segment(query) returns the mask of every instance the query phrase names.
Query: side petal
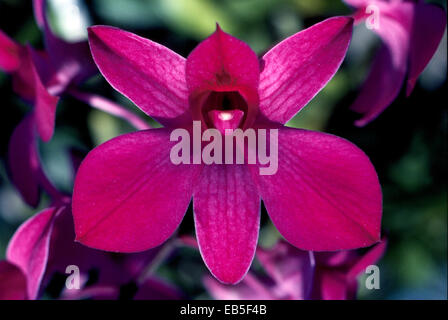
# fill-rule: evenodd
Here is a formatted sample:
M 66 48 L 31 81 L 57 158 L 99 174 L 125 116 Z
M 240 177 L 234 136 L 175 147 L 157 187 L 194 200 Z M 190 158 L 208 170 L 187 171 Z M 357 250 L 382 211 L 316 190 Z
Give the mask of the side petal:
M 262 61 L 264 68 L 260 77 L 260 111 L 271 120 L 280 123 L 285 123 L 299 111 L 321 90 L 337 71 L 344 58 L 350 42 L 353 26 L 353 19 L 346 17 L 336 17 L 328 19 L 292 36 L 281 42 L 263 56 Z
M 412 18 L 414 14 L 414 4 L 401 2 L 384 3 L 378 2 L 381 11 L 379 28 L 374 31 L 379 35 L 383 42 L 375 58 L 370 71 L 364 83 L 358 96 L 351 106 L 351 109 L 363 115 L 362 118 L 356 121 L 354 125 L 363 126 L 373 120 L 389 106 L 399 94 L 407 71 L 408 63 L 409 46 L 411 35 Z
M 419 76 L 431 59 L 437 49 L 445 31 L 446 25 L 446 12 L 441 8 L 434 5 L 422 3 L 417 3 L 416 7 L 413 25 L 410 49 L 409 58 L 409 66 L 406 93 L 409 97 L 413 89 Z
M 193 202 L 196 234 L 201 255 L 210 272 L 221 282 L 232 284 L 238 283 L 246 274 L 254 257 L 258 238 L 260 210 L 260 199 L 250 177 L 249 173 L 245 165 L 208 165 L 203 168 L 200 180 L 194 191 Z
M 54 219 L 60 209 L 56 208 L 48 208 L 33 216 L 20 226 L 9 243 L 6 254 L 7 260 L 13 263 L 19 267 L 25 275 L 27 279 L 27 294 L 30 299 L 36 299 L 38 295 L 41 282 L 45 272 L 48 258 L 50 241 Z
M 10 73 L 16 71 L 20 65 L 20 45 L 16 43 L 11 39 L 0 29 L 0 70 Z
M 163 124 L 169 124 L 171 120 L 185 113 L 188 109 L 187 89 L 185 79 L 185 59 L 167 48 L 161 45 L 128 32 L 115 28 L 104 26 L 89 27 L 89 42 L 93 57 L 102 74 L 115 89 L 130 99 L 147 114 Z
M 380 185 L 374 168 L 366 155 L 357 147 L 344 139 L 331 135 L 317 132 L 282 127 L 278 133 L 278 171 L 272 175 L 259 175 L 258 170 L 253 170 L 253 177 L 257 180 L 261 197 L 274 224 L 285 238 L 293 245 L 303 250 L 322 251 L 330 251 L 365 247 L 379 241 L 382 210 L 382 197 Z
M 196 47 L 187 58 L 186 69 L 186 75 L 187 83 L 190 94 L 194 97 L 202 93 L 212 91 L 239 91 L 242 96 L 246 99 L 249 105 L 257 104 L 258 100 L 257 88 L 258 88 L 260 72 L 258 59 L 254 51 L 244 42 L 222 31 L 218 24 L 216 31 Z
M 37 151 L 37 145 L 33 115 L 28 115 L 22 120 L 12 133 L 8 148 L 8 165 L 12 181 L 20 193 L 26 203 L 34 207 L 38 205 L 40 196 L 39 187 L 39 179 L 40 163 Z
M 44 142 L 46 142 L 50 140 L 54 132 L 56 108 L 59 98 L 50 94 L 44 85 L 34 62 L 38 55 L 31 47 L 27 47 L 29 56 L 32 62 L 30 66 L 34 82 L 34 109 L 36 125 L 39 135 Z
M 22 271 L 16 265 L 12 264 L 4 260 L 0 262 L 0 300 L 23 300 L 27 299 L 26 278 Z
M 143 251 L 161 244 L 176 230 L 184 215 L 191 199 L 193 186 L 199 167 L 195 165 L 173 165 L 170 160 L 170 150 L 174 143 L 170 141 L 170 129 L 153 129 L 123 135 L 109 141 L 92 150 L 83 161 L 78 171 L 75 182 L 72 207 L 77 240 L 83 244 L 96 249 L 121 252 L 134 252 Z

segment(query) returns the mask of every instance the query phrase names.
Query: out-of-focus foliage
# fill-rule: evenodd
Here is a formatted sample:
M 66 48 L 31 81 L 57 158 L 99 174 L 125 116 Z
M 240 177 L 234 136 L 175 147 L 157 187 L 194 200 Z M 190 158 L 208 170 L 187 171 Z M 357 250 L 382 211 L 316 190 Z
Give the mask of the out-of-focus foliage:
M 446 143 L 448 114 L 446 107 L 446 34 L 438 51 L 422 76 L 414 93 L 407 100 L 403 94 L 379 118 L 365 128 L 358 128 L 352 125 L 357 116 L 348 109 L 369 68 L 378 40 L 363 24 L 356 27 L 350 50 L 343 66 L 323 91 L 314 98 L 308 106 L 289 122 L 290 126 L 330 132 L 354 142 L 369 155 L 378 172 L 384 195 L 383 229 L 389 239 L 389 248 L 380 265 L 381 275 L 381 290 L 367 290 L 360 280 L 360 298 L 384 298 L 394 299 L 417 298 L 446 298 L 447 258 L 447 234 Z M 186 56 L 199 41 L 214 31 L 216 22 L 226 31 L 245 41 L 260 55 L 282 39 L 329 16 L 349 14 L 351 10 L 340 1 L 312 0 L 225 0 L 92 0 L 78 11 L 80 26 L 86 23 L 114 25 L 131 31 L 161 43 Z M 133 129 L 121 120 L 92 109 L 72 99 L 64 99 L 58 111 L 55 139 L 41 147 L 42 160 L 50 177 L 63 190 L 70 192 L 73 181 L 68 150 L 72 147 L 86 152 L 106 140 Z M 38 210 L 27 207 L 21 200 L 9 182 L 5 165 L 7 145 L 11 132 L 28 108 L 12 93 L 10 80 L 0 72 L 0 93 L 3 112 L 1 117 L 0 216 L 0 258 L 4 256 L 6 244 L 15 229 L 22 221 Z M 200 298 L 208 297 L 200 281 L 206 270 L 197 252 L 185 248 L 158 271 L 192 296 Z M 0 28 L 21 42 L 42 46 L 41 36 L 33 20 L 30 0 L 0 0 Z M 61 1 L 52 0 L 52 24 L 66 39 L 83 38 L 83 33 L 70 27 L 73 21 L 56 9 Z M 131 111 L 139 112 L 129 101 L 115 93 L 105 81 L 98 77 L 86 85 L 87 90 L 98 91 L 127 106 Z M 279 235 L 263 211 L 260 245 L 270 246 Z M 193 221 L 191 207 L 180 229 L 179 234 L 193 234 Z

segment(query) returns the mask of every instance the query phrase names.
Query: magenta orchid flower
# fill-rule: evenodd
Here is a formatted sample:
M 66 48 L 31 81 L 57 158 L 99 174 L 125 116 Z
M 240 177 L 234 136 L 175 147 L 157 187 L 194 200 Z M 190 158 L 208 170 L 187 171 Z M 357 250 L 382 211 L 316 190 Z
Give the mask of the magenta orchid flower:
M 377 54 L 367 78 L 358 96 L 351 107 L 355 111 L 360 113 L 364 116 L 354 124 L 362 127 L 373 120 L 389 106 L 398 95 L 406 78 L 406 96 L 410 95 L 414 89 L 417 79 L 436 51 L 446 28 L 446 14 L 443 9 L 432 4 L 427 4 L 419 0 L 398 0 L 394 1 L 376 0 L 343 0 L 358 11 L 354 14 L 355 23 L 360 23 L 368 19 L 373 19 L 372 29 L 381 39 L 383 43 Z
M 234 284 L 240 281 L 248 271 L 255 253 L 258 238 L 261 198 L 276 228 L 294 246 L 308 250 L 342 250 L 368 246 L 380 240 L 382 197 L 377 175 L 367 156 L 349 141 L 328 134 L 285 127 L 285 123 L 309 102 L 334 75 L 345 56 L 352 33 L 353 18 L 336 17 L 324 21 L 288 38 L 266 53 L 260 61 L 248 45 L 217 28 L 216 32 L 198 45 L 186 59 L 159 44 L 114 27 L 98 26 L 89 29 L 89 40 L 94 60 L 107 81 L 165 127 L 122 135 L 103 144 L 91 151 L 81 164 L 75 182 L 73 198 L 73 211 L 77 240 L 90 247 L 109 251 L 138 252 L 160 245 L 170 237 L 179 225 L 192 198 L 196 232 L 201 255 L 212 274 L 222 282 Z M 176 142 L 170 141 L 170 134 L 174 128 L 192 129 L 193 120 L 199 120 L 205 128 L 278 128 L 278 171 L 273 175 L 259 175 L 259 165 L 202 165 L 172 164 L 169 152 Z M 232 117 L 214 117 L 224 112 Z
M 26 278 L 20 268 L 13 264 L 7 261 L 3 260 L 0 263 L 0 300 L 23 300 L 27 299 Z

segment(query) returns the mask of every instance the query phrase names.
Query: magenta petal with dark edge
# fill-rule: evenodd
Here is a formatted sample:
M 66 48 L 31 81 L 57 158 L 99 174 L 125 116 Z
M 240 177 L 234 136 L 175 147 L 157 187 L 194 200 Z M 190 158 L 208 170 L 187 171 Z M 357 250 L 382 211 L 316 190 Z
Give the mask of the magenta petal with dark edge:
M 18 69 L 20 64 L 20 45 L 16 43 L 5 34 L 4 32 L 0 30 L 0 70 L 7 72 L 12 72 Z
M 409 57 L 409 67 L 406 94 L 410 95 L 416 83 L 418 77 L 432 58 L 444 34 L 446 26 L 446 12 L 441 8 L 431 4 L 419 3 L 416 6 L 411 39 Z
M 262 57 L 263 70 L 260 77 L 260 111 L 271 120 L 280 123 L 285 123 L 295 115 L 302 108 L 321 90 L 337 71 L 345 56 L 352 35 L 353 19 L 346 17 L 337 17 L 328 19 L 292 36 L 281 42 Z
M 387 245 L 387 241 L 384 237 L 380 242 L 370 249 L 353 263 L 353 265 L 349 268 L 349 272 L 347 274 L 348 278 L 354 280 L 370 265 L 374 264 L 381 259 L 384 254 L 386 250 Z
M 260 208 L 260 199 L 246 166 L 242 165 L 204 165 L 200 181 L 194 189 L 193 202 L 196 233 L 201 254 L 208 268 L 215 277 L 222 282 L 232 284 L 239 282 L 246 274 L 253 259 L 258 239 Z
M 79 168 L 75 182 L 72 207 L 77 240 L 87 246 L 108 251 L 131 252 L 143 251 L 161 244 L 171 236 L 181 221 L 188 207 L 192 194 L 192 190 L 199 167 L 195 165 L 173 165 L 170 160 L 170 149 L 175 144 L 169 141 L 170 129 L 153 129 L 123 135 L 106 142 L 90 152 Z
M 53 226 L 53 222 L 60 209 L 56 208 L 48 208 L 33 216 L 20 226 L 9 243 L 6 254 L 7 260 L 13 263 L 19 267 L 25 275 L 27 279 L 27 294 L 30 299 L 36 299 L 38 295 L 41 282 L 46 268 L 49 251 L 50 239 Z
M 0 300 L 23 300 L 27 299 L 27 283 L 26 278 L 21 269 L 7 261 L 3 260 L 4 261 L 0 261 Z
M 260 195 L 273 222 L 282 235 L 293 245 L 304 250 L 321 251 L 329 251 L 365 247 L 379 241 L 382 210 L 382 195 L 377 175 L 367 156 L 353 144 L 341 138 L 332 135 L 310 131 L 283 127 L 279 129 L 278 170 L 276 174 L 263 176 L 258 174 L 258 170 L 253 170 L 253 177 L 258 183 Z
M 147 114 L 163 124 L 170 124 L 170 121 L 188 111 L 188 96 L 185 78 L 185 59 L 167 48 L 161 45 L 136 35 L 116 28 L 103 26 L 89 27 L 89 41 L 93 57 L 102 74 L 113 87 L 131 100 Z
M 11 137 L 8 148 L 8 163 L 12 181 L 26 202 L 30 205 L 34 207 L 38 204 L 40 195 L 39 188 L 39 180 L 38 176 L 40 169 L 39 157 L 37 151 L 37 143 L 36 139 L 33 115 L 27 115 L 14 130 Z

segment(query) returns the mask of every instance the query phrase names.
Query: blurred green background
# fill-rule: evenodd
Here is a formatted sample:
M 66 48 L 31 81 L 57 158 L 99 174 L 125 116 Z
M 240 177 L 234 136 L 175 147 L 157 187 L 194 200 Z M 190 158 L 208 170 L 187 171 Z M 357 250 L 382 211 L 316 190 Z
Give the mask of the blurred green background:
M 352 125 L 357 116 L 348 109 L 367 73 L 380 40 L 362 24 L 355 28 L 354 36 L 346 60 L 334 78 L 288 125 L 333 133 L 354 142 L 369 155 L 378 172 L 384 193 L 383 229 L 389 240 L 389 249 L 380 264 L 382 289 L 369 291 L 360 286 L 359 298 L 367 299 L 447 299 L 447 134 L 446 84 L 447 55 L 446 34 L 436 54 L 422 75 L 414 92 L 407 100 L 403 94 L 374 122 L 362 129 Z M 94 24 L 106 24 L 123 28 L 160 43 L 185 56 L 203 39 L 214 31 L 216 21 L 226 31 L 245 41 L 260 55 L 282 39 L 330 16 L 350 14 L 351 10 L 338 0 L 225 0 L 98 0 L 92 1 L 52 0 L 50 8 L 53 28 L 67 40 L 78 40 L 86 37 L 85 27 Z M 52 141 L 40 146 L 44 166 L 51 179 L 63 190 L 70 192 L 73 181 L 69 151 L 73 149 L 83 153 L 114 136 L 134 130 L 123 121 L 101 112 L 70 98 L 62 99 L 58 108 L 56 134 Z M 12 131 L 28 109 L 12 92 L 10 78 L 0 72 L 1 121 L 0 206 L 0 258 L 4 257 L 6 245 L 13 232 L 22 221 L 39 210 L 27 207 L 21 200 L 9 181 L 5 164 L 7 145 Z M 190 297 L 207 298 L 200 279 L 207 272 L 197 252 L 182 248 L 158 273 L 180 286 Z M 42 37 L 34 22 L 30 0 L 0 0 L 0 28 L 20 42 L 42 47 Z M 85 85 L 86 90 L 100 93 L 121 103 L 138 114 L 138 109 L 111 88 L 101 77 L 97 76 Z M 261 245 L 271 245 L 279 236 L 264 211 L 260 239 Z M 193 221 L 191 207 L 180 229 L 179 234 L 193 234 Z M 446 8 L 445 1 L 434 1 Z M 44 207 L 48 200 L 44 199 L 40 206 Z

